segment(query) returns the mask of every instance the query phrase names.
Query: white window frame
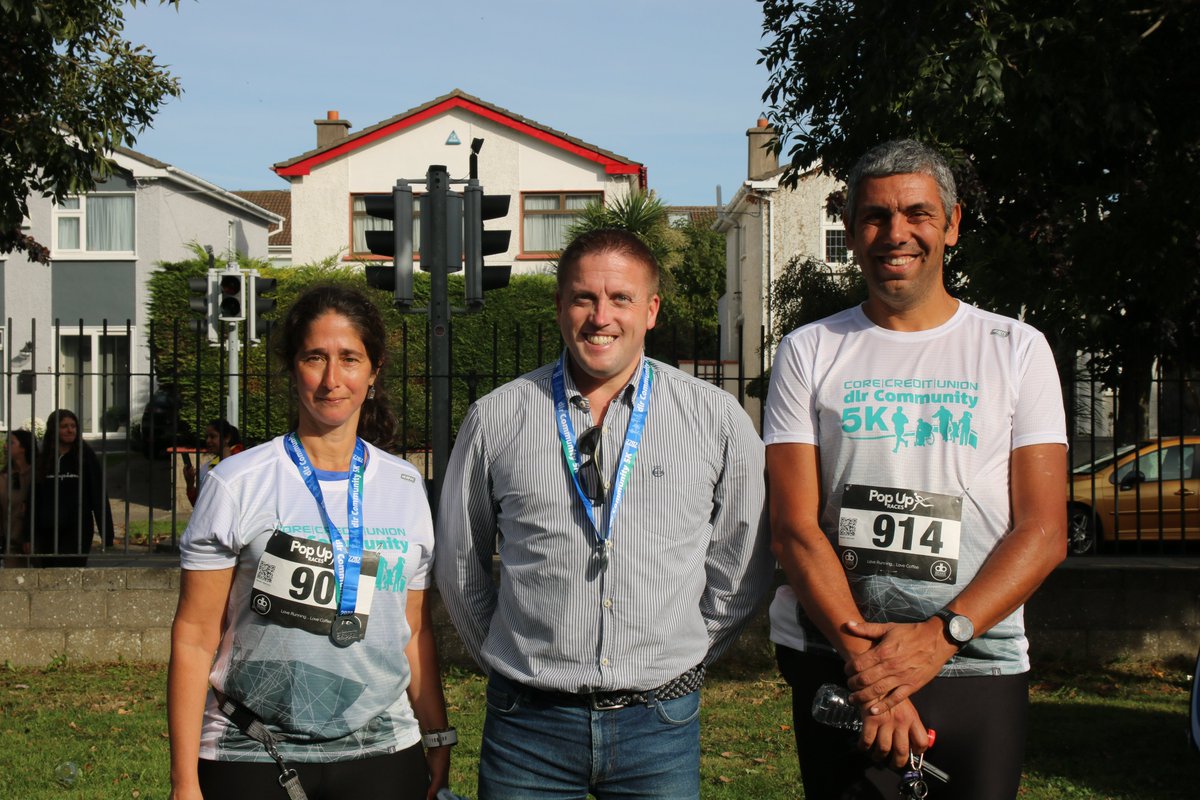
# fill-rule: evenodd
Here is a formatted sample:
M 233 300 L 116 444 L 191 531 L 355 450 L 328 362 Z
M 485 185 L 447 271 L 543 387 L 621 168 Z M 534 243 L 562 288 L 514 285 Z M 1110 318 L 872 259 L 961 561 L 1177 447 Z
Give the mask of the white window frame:
M 56 203 L 53 207 L 51 233 L 52 258 L 62 260 L 85 260 L 128 259 L 136 256 L 137 228 L 138 215 L 136 193 L 132 191 L 120 191 L 118 192 L 97 192 L 72 196 L 68 199 L 78 201 L 79 208 L 68 208 Z M 134 247 L 129 250 L 91 250 L 87 238 L 87 206 L 89 198 L 98 197 L 133 197 L 132 239 Z M 59 240 L 59 220 L 70 218 L 77 219 L 79 228 L 79 247 L 67 249 Z
M 562 249 L 533 249 L 526 240 L 526 217 L 570 217 L 572 222 L 582 209 L 571 209 L 567 207 L 569 197 L 586 197 L 589 203 L 597 201 L 603 203 L 606 199 L 603 191 L 594 189 L 565 191 L 547 190 L 533 190 L 520 193 L 520 217 L 519 221 L 521 238 L 520 254 L 525 257 L 552 257 L 560 253 Z M 560 205 L 556 209 L 538 210 L 526 208 L 526 199 L 535 197 L 557 197 Z
M 822 221 L 820 235 L 820 244 L 821 260 L 832 267 L 846 267 L 851 263 L 852 255 L 845 234 L 845 227 L 841 216 L 825 210 L 822 213 Z M 845 258 L 841 260 L 834 260 L 829 257 L 829 233 L 841 234 L 843 245 L 845 249 Z
M 127 340 L 129 373 L 133 375 L 138 374 L 135 365 L 138 337 L 137 327 L 114 326 L 92 325 L 63 324 L 54 329 L 53 346 L 56 379 L 59 383 L 59 391 L 56 397 L 58 407 L 72 410 L 80 420 L 82 435 L 99 436 L 102 432 L 101 419 L 106 409 L 101 408 L 103 373 L 97 369 L 101 337 L 106 336 Z M 91 339 L 90 351 L 92 362 L 83 370 L 83 380 L 91 383 L 90 392 L 85 390 L 85 396 L 89 396 L 90 409 L 75 409 L 76 393 L 62 391 L 62 382 L 66 376 L 73 376 L 75 372 L 62 369 L 62 338 L 81 336 Z M 131 407 L 137 393 L 131 384 L 129 391 L 130 417 L 134 423 L 140 422 L 141 410 Z M 128 436 L 123 419 L 119 428 L 108 431 L 108 437 Z M 111 405 L 114 398 L 110 396 L 107 401 Z

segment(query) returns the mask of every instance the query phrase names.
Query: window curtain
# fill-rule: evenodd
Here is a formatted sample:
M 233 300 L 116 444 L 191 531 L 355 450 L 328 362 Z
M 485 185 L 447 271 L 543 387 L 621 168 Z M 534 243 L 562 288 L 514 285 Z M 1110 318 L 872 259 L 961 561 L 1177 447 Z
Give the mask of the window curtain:
M 80 220 L 76 217 L 60 217 L 58 220 L 58 225 L 57 248 L 61 250 L 80 250 Z
M 561 250 L 564 245 L 566 231 L 573 220 L 573 214 L 528 213 L 524 215 L 523 228 L 523 249 L 528 252 L 548 252 Z M 560 208 L 558 195 L 533 195 L 524 197 L 524 211 L 556 211 Z
M 366 210 L 365 198 L 357 195 L 353 198 L 352 213 L 352 249 L 354 253 L 369 253 L 365 235 L 367 231 L 380 231 L 391 230 L 393 226 L 392 221 L 367 215 Z
M 63 250 L 79 250 L 81 246 L 80 237 L 80 220 L 78 214 L 59 216 L 57 224 L 57 248 Z M 60 211 L 78 211 L 80 207 L 80 201 L 78 197 L 70 197 L 64 199 L 58 206 Z
M 87 250 L 92 251 L 134 252 L 134 197 L 126 195 L 109 196 L 101 195 L 88 195 L 86 211 L 87 227 Z

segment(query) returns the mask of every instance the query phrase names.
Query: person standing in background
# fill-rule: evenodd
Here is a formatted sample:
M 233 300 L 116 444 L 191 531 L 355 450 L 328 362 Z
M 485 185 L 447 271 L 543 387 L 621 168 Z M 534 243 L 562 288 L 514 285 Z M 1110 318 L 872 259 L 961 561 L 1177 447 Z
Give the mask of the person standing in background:
M 68 409 L 58 409 L 49 415 L 42 445 L 34 496 L 32 565 L 40 567 L 85 567 L 97 531 L 102 532 L 104 546 L 111 547 L 114 540 L 112 512 L 105 490 L 100 461 L 92 447 L 83 439 L 77 415 Z

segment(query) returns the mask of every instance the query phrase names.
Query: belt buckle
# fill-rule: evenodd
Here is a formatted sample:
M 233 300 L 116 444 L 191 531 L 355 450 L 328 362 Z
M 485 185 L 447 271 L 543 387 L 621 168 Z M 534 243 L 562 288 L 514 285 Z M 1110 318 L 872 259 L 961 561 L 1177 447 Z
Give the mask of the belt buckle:
M 617 710 L 626 707 L 627 704 L 622 702 L 603 701 L 602 698 L 606 696 L 616 700 L 621 698 L 615 696 L 610 692 L 592 692 L 587 695 L 590 708 L 594 711 L 602 711 Z

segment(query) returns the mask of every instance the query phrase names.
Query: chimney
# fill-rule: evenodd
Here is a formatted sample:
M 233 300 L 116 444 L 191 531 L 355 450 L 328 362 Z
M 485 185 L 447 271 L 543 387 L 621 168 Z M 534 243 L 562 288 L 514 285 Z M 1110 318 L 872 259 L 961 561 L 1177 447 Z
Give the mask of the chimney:
M 317 149 L 323 148 L 347 136 L 351 122 L 339 119 L 339 112 L 335 110 L 329 110 L 325 119 L 314 120 L 317 130 Z
M 776 140 L 776 132 L 769 124 L 767 119 L 759 117 L 755 128 L 747 130 L 748 144 L 748 180 L 759 180 L 767 177 L 778 169 L 778 155 L 767 146 Z

